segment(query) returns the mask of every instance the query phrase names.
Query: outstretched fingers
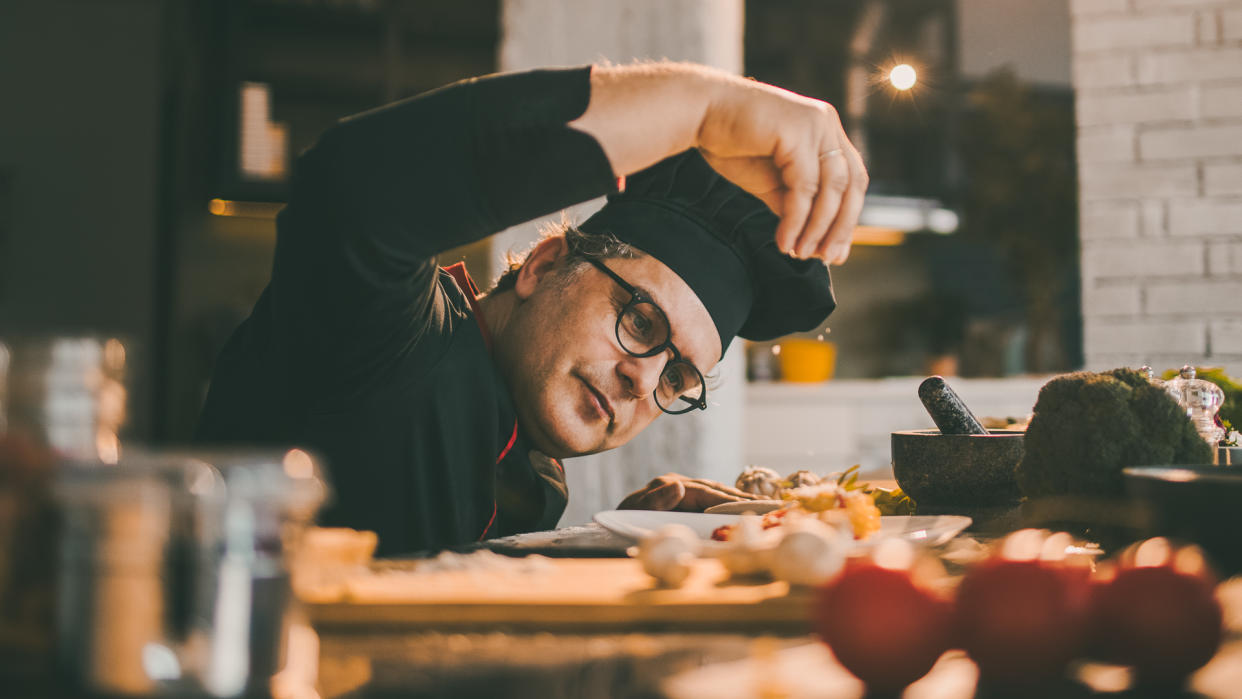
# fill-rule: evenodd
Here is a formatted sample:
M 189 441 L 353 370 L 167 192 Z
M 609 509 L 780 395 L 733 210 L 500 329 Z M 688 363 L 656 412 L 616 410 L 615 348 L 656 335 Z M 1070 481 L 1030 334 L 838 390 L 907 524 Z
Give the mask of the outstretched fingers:
M 784 162 L 778 162 L 784 189 L 780 222 L 775 233 L 775 237 L 778 248 L 784 253 L 792 255 L 796 254 L 796 247 L 807 223 L 819 183 L 819 169 L 817 161 L 803 153 L 796 153 Z
M 727 486 L 710 481 L 692 479 L 685 482 L 685 491 L 681 502 L 677 505 L 676 509 L 683 511 L 701 512 L 707 508 L 720 504 L 754 499 L 753 497 L 743 493 L 736 494 L 731 492 Z
M 691 479 L 691 481 L 708 487 L 720 492 L 731 496 L 740 500 L 751 500 L 758 499 L 757 496 L 729 485 L 713 480 L 697 478 Z
M 681 477 L 674 474 L 667 474 L 653 480 L 645 487 L 629 495 L 618 505 L 618 509 L 660 510 L 664 511 L 676 509 L 683 500 L 686 494 L 686 488 Z
M 809 220 L 796 246 L 796 256 L 802 258 L 811 257 L 819 249 L 840 209 L 843 198 L 850 184 L 850 166 L 842 147 L 834 147 L 818 155 L 820 167 L 818 190 Z
M 818 244 L 813 254 L 828 263 L 839 265 L 844 263 L 848 257 L 853 236 L 864 204 L 869 178 L 859 152 L 850 144 L 846 142 L 841 159 L 851 163 L 848 181 L 834 219 L 826 234 Z

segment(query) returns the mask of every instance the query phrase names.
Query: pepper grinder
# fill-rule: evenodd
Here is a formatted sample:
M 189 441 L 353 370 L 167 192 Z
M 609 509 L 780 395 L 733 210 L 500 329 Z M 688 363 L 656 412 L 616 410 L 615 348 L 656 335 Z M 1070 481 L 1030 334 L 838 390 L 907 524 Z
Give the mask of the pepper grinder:
M 1164 387 L 1178 402 L 1185 410 L 1201 437 L 1214 447 L 1225 437 L 1225 431 L 1216 421 L 1216 415 L 1224 401 L 1224 392 L 1212 382 L 1196 378 L 1196 371 L 1191 365 L 1185 365 L 1180 370 L 1179 377 L 1164 382 Z

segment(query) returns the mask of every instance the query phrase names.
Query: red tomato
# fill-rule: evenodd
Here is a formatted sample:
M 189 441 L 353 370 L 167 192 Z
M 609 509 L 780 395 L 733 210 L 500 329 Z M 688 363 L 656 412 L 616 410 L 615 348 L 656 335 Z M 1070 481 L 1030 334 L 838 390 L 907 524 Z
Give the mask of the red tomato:
M 926 674 L 943 652 L 950 647 L 951 609 L 949 603 L 915 581 L 909 570 L 884 567 L 870 561 L 852 562 L 836 579 L 819 590 L 813 621 L 817 633 L 832 649 L 838 660 L 874 692 L 895 692 Z
M 996 558 L 982 563 L 968 572 L 958 590 L 955 608 L 955 623 L 959 642 L 977 664 L 983 681 L 1004 686 L 1042 684 L 1061 677 L 1066 667 L 1080 652 L 1085 645 L 1089 599 L 1085 570 L 1080 574 L 1055 562 Z
M 1214 593 L 1215 578 L 1196 547 L 1174 548 L 1165 539 L 1151 539 L 1128 550 L 1096 586 L 1092 599 L 1092 619 L 1096 650 L 1104 659 L 1133 667 L 1136 679 L 1140 684 L 1179 685 L 1193 672 L 1213 658 L 1222 638 L 1222 611 Z

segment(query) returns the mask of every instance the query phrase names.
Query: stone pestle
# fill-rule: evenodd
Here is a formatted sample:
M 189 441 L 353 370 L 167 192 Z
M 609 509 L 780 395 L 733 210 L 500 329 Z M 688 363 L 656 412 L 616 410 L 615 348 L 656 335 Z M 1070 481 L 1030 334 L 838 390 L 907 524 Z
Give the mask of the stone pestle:
M 945 381 L 943 377 L 936 375 L 925 379 L 918 388 L 918 394 L 925 408 L 942 434 L 954 435 L 989 434 L 988 430 L 978 421 L 965 404 Z

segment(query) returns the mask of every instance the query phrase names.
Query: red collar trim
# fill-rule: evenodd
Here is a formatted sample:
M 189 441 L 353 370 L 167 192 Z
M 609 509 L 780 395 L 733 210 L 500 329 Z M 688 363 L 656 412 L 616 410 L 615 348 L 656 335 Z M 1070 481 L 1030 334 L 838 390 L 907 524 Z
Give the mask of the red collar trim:
M 451 276 L 466 298 L 474 314 L 476 321 L 489 353 L 492 349 L 492 338 L 489 330 L 484 321 L 482 311 L 477 300 L 481 293 L 466 269 L 464 261 L 441 268 Z M 507 443 L 496 459 L 497 466 L 506 457 L 514 445 L 518 434 L 518 425 L 515 419 L 512 432 Z M 483 540 L 494 523 L 498 513 L 498 504 L 494 501 L 491 515 L 478 538 L 479 542 Z
M 466 298 L 473 312 L 486 346 L 490 352 L 493 347 L 491 334 L 484 320 L 482 311 L 477 299 L 481 294 L 478 288 L 468 272 L 464 262 L 459 262 L 442 269 L 452 277 L 459 287 Z

